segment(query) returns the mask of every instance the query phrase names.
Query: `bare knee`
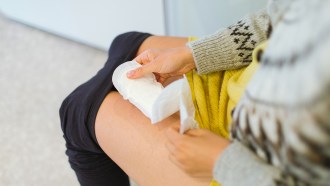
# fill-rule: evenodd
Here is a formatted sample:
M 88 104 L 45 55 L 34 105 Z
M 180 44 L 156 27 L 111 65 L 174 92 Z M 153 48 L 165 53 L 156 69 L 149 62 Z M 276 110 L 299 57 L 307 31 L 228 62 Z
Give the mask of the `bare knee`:
M 138 50 L 137 55 L 141 54 L 144 51 L 148 49 L 156 48 L 160 49 L 173 48 L 185 46 L 185 45 L 188 41 L 188 38 L 184 37 L 163 36 L 150 36 L 152 37 L 148 37 L 141 45 Z
M 142 135 L 146 138 L 150 138 L 151 142 L 156 140 L 151 138 L 157 138 L 157 140 L 162 140 L 165 131 L 171 126 L 175 125 L 179 125 L 179 114 L 175 114 L 171 116 L 159 123 L 155 125 L 151 124 L 150 119 L 145 116 L 142 112 L 129 102 L 122 97 L 118 92 L 112 92 L 108 94 L 101 105 L 96 118 L 95 127 L 95 131 L 98 142 L 101 147 L 104 146 L 103 141 L 109 144 L 109 138 L 121 138 L 123 137 L 118 135 L 131 136 L 136 135 L 136 138 L 141 138 Z

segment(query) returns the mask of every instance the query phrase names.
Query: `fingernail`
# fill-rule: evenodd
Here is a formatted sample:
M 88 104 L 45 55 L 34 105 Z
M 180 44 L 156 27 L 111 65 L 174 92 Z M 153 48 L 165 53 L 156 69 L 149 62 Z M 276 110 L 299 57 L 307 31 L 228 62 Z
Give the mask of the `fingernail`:
M 134 70 L 127 72 L 127 77 L 133 77 L 135 72 Z

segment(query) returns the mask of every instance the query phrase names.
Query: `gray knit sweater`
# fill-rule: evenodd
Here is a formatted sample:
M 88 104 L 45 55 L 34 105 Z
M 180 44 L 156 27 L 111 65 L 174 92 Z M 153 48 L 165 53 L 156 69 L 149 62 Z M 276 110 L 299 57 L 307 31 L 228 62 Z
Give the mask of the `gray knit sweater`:
M 202 74 L 223 70 L 239 68 L 247 65 L 252 61 L 251 54 L 255 46 L 266 39 L 270 22 L 274 31 L 272 35 L 266 52 L 262 59 L 261 67 L 249 85 L 245 94 L 234 114 L 233 121 L 233 143 L 227 147 L 218 159 L 214 168 L 214 178 L 224 186 L 244 186 L 303 185 L 330 185 L 329 155 L 330 147 L 329 123 L 329 101 L 328 91 L 330 75 L 325 69 L 330 69 L 327 61 L 330 57 L 329 53 L 330 43 L 330 21 L 329 17 L 330 1 L 318 0 L 269 0 L 268 10 L 249 15 L 237 23 L 214 34 L 188 44 L 191 48 L 198 72 Z M 255 120 L 243 125 L 238 118 L 242 117 L 239 111 L 245 109 L 244 113 L 259 109 L 261 113 L 266 113 L 268 117 L 273 117 L 274 121 L 270 118 L 268 122 L 259 122 Z M 311 89 L 301 85 L 299 76 L 305 78 L 305 82 L 310 82 L 312 77 L 302 73 L 309 70 L 315 75 L 315 81 Z M 316 41 L 322 42 L 320 38 L 324 39 L 321 48 L 315 46 Z M 279 81 L 279 77 L 286 77 L 294 81 L 283 80 Z M 321 20 L 318 26 L 312 26 L 313 22 L 317 22 L 318 18 Z M 322 98 L 322 104 L 311 104 Z M 257 113 L 256 117 L 260 117 L 260 121 L 265 121 L 263 117 Z M 283 177 L 294 177 L 288 181 L 283 180 Z M 288 114 L 285 118 L 282 113 Z M 295 92 L 289 91 L 291 87 Z M 292 69 L 292 74 L 287 69 Z M 300 126 L 304 129 L 297 130 Z M 284 127 L 286 131 L 282 131 Z
M 199 40 L 188 43 L 188 44 L 192 49 L 194 60 L 195 60 L 198 73 L 203 74 L 223 70 L 234 69 L 246 66 L 252 61 L 252 52 L 258 44 L 266 39 L 267 32 L 266 32 L 270 22 L 269 17 L 265 10 L 263 10 L 257 13 L 249 15 L 235 24 L 219 31 L 211 35 L 206 37 Z

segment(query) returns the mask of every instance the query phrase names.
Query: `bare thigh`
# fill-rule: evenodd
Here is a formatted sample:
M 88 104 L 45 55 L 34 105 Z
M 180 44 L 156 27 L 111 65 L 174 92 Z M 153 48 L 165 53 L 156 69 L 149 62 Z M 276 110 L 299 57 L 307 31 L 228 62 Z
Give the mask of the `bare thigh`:
M 160 49 L 169 48 L 174 48 L 182 46 L 186 46 L 185 45 L 189 39 L 185 37 L 180 37 L 162 36 L 150 36 L 152 37 L 148 37 L 141 45 L 138 50 L 137 55 L 141 54 L 144 51 L 151 48 L 156 48 Z
M 97 139 L 99 144 L 106 154 L 115 162 L 132 178 L 140 185 L 145 186 L 149 186 L 162 185 L 167 186 L 169 185 L 174 186 L 191 185 L 189 186 L 200 185 L 209 185 L 208 181 L 201 182 L 201 181 L 190 177 L 170 162 L 169 157 L 168 159 L 169 154 L 165 146 L 166 140 L 164 133 L 170 126 L 179 125 L 179 115 L 174 115 L 163 121 L 155 125 L 151 124 L 148 118 L 145 117 L 135 106 L 124 100 L 120 94 L 116 92 L 112 92 L 104 100 L 99 110 L 96 120 L 96 125 L 95 127 Z
M 169 153 L 165 147 L 166 140 L 164 132 L 173 125 L 179 125 L 179 116 L 175 114 L 163 121 L 155 125 L 151 124 L 149 119 L 144 116 L 134 105 L 123 99 L 119 93 L 113 91 L 107 95 L 99 109 L 96 120 L 95 127 L 96 136 L 99 144 L 106 154 L 115 162 L 132 178 L 141 186 L 167 186 L 169 185 L 174 186 L 191 185 L 189 186 L 209 185 L 209 181 L 202 182 L 190 177 L 174 165 L 168 158 Z M 139 49 L 138 54 L 149 48 L 168 48 L 184 46 L 188 38 L 183 38 L 156 36 L 152 36 L 145 40 Z M 174 78 L 165 83 L 167 84 L 177 78 Z

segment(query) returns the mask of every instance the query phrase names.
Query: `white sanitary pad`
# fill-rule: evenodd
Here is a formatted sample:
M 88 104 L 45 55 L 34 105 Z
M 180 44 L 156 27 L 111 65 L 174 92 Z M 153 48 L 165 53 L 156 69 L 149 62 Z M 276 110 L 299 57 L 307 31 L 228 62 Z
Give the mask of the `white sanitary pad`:
M 165 88 L 159 83 L 157 82 L 155 77 L 153 74 L 149 74 L 141 78 L 137 79 L 129 79 L 126 75 L 128 71 L 135 69 L 141 66 L 141 65 L 134 61 L 129 61 L 119 66 L 115 71 L 112 78 L 114 85 L 119 92 L 123 97 L 125 99 L 129 100 L 133 104 L 147 116 L 151 121 L 154 124 L 161 121 L 171 115 L 180 110 L 180 117 L 181 125 L 180 132 L 183 133 L 187 130 L 191 128 L 196 128 L 197 124 L 194 118 L 194 107 L 192 101 L 188 82 L 185 78 L 174 82 Z

